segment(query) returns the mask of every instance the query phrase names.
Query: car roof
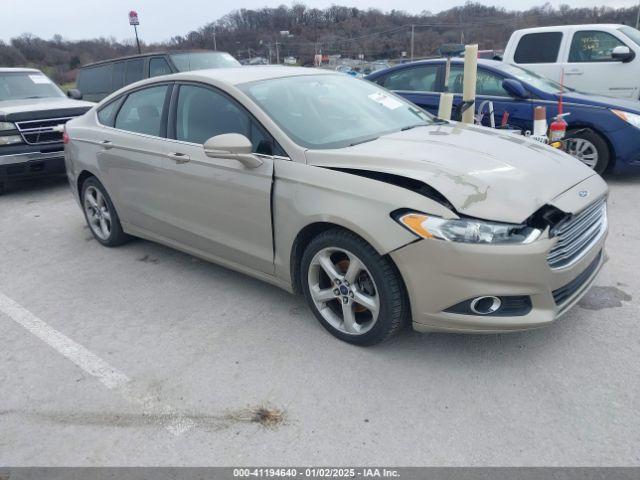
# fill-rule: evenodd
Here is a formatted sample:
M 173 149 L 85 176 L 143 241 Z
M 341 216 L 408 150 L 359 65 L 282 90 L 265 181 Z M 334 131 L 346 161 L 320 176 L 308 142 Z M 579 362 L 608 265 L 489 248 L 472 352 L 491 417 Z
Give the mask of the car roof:
M 24 72 L 28 72 L 32 73 L 36 72 L 38 73 L 42 73 L 41 71 L 36 69 L 30 68 L 0 68 L 0 73 Z
M 401 64 L 391 67 L 393 69 L 407 68 L 411 66 L 430 64 L 439 63 L 445 63 L 446 59 L 442 57 L 440 58 L 435 58 L 415 61 Z M 504 64 L 504 62 L 499 60 L 485 59 L 478 58 L 476 63 L 480 66 L 484 66 L 498 68 Z M 464 64 L 464 58 L 462 57 L 451 57 L 451 64 Z M 374 72 L 377 74 L 378 72 Z
M 112 58 L 91 63 L 81 66 L 80 69 L 88 68 L 118 61 L 122 61 L 132 59 L 149 57 L 150 56 L 157 56 L 174 54 L 189 53 L 204 53 L 206 52 L 223 54 L 228 52 L 222 51 L 202 49 L 193 49 L 193 50 L 157 51 L 145 53 Z
M 221 68 L 194 71 L 177 73 L 165 76 L 166 79 L 179 80 L 205 81 L 209 79 L 217 80 L 232 85 L 238 85 L 251 82 L 265 80 L 288 77 L 316 75 L 335 75 L 340 76 L 344 75 L 331 70 L 325 70 L 313 68 L 297 67 L 275 66 L 266 65 L 268 66 L 248 66 Z M 150 80 L 157 80 L 164 77 L 154 77 Z
M 523 29 L 516 30 L 516 32 L 521 33 L 543 32 L 556 31 L 561 31 L 571 29 L 603 29 L 612 28 L 616 29 L 625 26 L 621 24 L 578 24 L 576 25 L 558 25 L 554 26 L 534 27 Z

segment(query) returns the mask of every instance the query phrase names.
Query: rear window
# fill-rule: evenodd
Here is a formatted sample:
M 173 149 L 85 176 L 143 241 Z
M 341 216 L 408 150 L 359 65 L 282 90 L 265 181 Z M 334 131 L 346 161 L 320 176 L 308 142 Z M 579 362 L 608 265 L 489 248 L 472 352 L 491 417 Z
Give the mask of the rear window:
M 225 52 L 190 52 L 188 53 L 181 53 L 171 54 L 170 57 L 179 72 L 214 68 L 237 67 L 241 64 L 232 56 Z
M 111 92 L 112 73 L 113 65 L 111 64 L 82 69 L 78 79 L 78 89 L 84 94 L 106 94 Z
M 547 63 L 556 63 L 562 39 L 562 32 L 541 32 L 539 33 L 532 33 L 523 35 L 519 42 L 514 55 L 514 59 L 515 63 L 524 64 Z

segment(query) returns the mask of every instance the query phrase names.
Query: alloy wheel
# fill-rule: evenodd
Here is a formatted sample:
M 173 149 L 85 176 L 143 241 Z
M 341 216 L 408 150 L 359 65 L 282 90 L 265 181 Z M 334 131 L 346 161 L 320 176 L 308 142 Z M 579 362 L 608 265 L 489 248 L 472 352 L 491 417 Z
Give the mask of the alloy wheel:
M 89 225 L 95 235 L 101 239 L 106 241 L 110 237 L 112 225 L 111 214 L 109 207 L 103 194 L 98 189 L 93 186 L 89 186 L 85 191 L 84 200 L 84 208 Z
M 595 169 L 596 165 L 598 164 L 599 156 L 596 146 L 588 140 L 581 138 L 577 138 L 569 140 L 568 151 L 569 154 L 577 158 L 590 168 Z
M 309 291 L 315 305 L 322 317 L 335 329 L 350 335 L 361 335 L 371 330 L 377 321 L 380 310 L 380 301 L 378 290 L 371 274 L 361 260 L 353 253 L 341 248 L 329 247 L 318 251 L 311 261 L 308 271 L 308 281 Z

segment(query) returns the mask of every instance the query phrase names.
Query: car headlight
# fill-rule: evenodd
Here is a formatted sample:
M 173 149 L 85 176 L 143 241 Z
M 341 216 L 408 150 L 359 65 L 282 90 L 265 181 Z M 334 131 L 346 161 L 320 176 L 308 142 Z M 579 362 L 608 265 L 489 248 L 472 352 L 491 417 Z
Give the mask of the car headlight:
M 420 213 L 406 213 L 396 218 L 398 222 L 417 235 L 423 238 L 434 238 L 447 241 L 479 244 L 516 243 L 522 244 L 531 243 L 539 237 L 542 231 L 525 225 L 517 225 L 485 221 L 473 219 L 445 219 Z
M 15 124 L 10 122 L 0 122 L 0 131 L 2 131 L 15 130 L 16 128 Z
M 636 127 L 636 128 L 640 128 L 640 115 L 631 113 L 624 111 L 613 109 L 611 111 L 620 118 L 626 122 Z
M 22 143 L 22 137 L 19 135 L 11 135 L 7 136 L 0 136 L 0 146 L 7 145 L 17 144 Z

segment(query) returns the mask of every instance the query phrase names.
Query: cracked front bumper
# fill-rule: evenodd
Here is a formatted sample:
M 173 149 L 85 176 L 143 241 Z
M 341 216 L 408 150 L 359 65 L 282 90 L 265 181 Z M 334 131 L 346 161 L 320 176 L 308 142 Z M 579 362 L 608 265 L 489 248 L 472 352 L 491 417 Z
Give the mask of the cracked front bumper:
M 451 242 L 434 239 L 422 239 L 395 251 L 391 255 L 404 280 L 410 300 L 414 330 L 423 331 L 444 331 L 478 333 L 495 333 L 531 329 L 546 326 L 568 310 L 587 292 L 605 261 L 604 246 L 607 234 L 605 217 L 602 233 L 586 246 L 575 261 L 562 268 L 551 268 L 548 261 L 549 252 L 559 239 L 546 236 L 528 244 L 475 244 Z M 456 305 L 481 296 L 512 297 L 530 297 L 531 309 L 516 316 L 485 315 L 445 311 Z M 588 191 L 589 198 L 601 198 L 606 195 L 606 185 L 598 176 L 594 176 L 560 195 L 549 203 L 568 213 L 583 212 L 598 200 L 588 204 L 581 193 Z

